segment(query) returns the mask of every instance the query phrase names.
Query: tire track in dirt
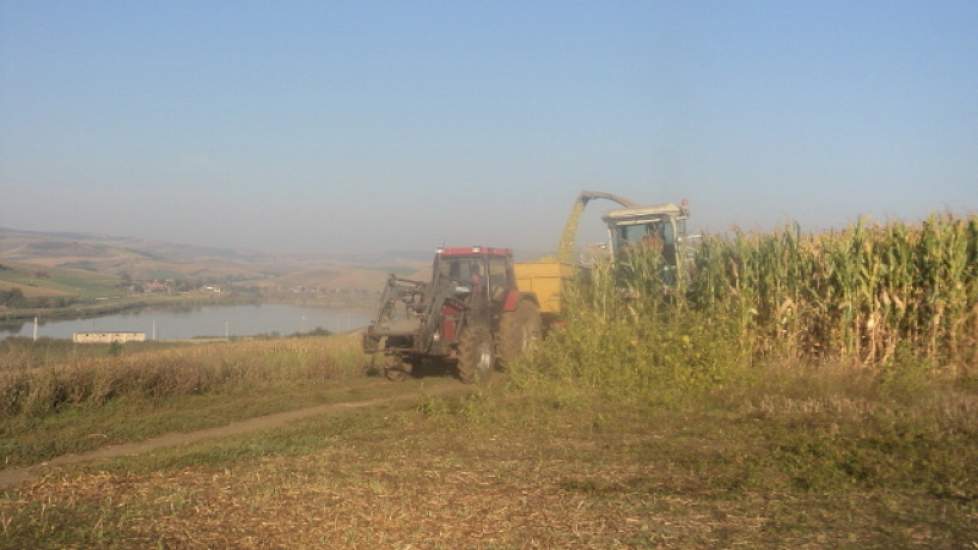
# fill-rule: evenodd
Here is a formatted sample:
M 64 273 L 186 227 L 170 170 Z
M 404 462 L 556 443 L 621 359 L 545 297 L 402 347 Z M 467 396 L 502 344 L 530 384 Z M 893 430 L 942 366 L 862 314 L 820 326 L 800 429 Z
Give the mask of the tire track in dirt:
M 187 432 L 172 432 L 141 441 L 106 446 L 89 452 L 63 455 L 34 465 L 0 471 L 0 490 L 9 489 L 40 476 L 45 469 L 52 467 L 140 454 L 158 449 L 194 443 L 205 440 L 231 436 L 284 426 L 296 421 L 325 414 L 417 399 L 423 397 L 467 393 L 472 388 L 453 382 L 431 388 L 422 388 L 413 386 L 404 394 L 358 401 L 331 403 L 251 418 L 216 427 Z

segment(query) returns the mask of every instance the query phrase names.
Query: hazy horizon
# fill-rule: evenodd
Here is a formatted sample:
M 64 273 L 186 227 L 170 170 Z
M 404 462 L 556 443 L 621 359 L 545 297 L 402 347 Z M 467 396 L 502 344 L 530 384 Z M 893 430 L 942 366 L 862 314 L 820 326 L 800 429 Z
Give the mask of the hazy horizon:
M 552 250 L 575 195 L 582 189 L 606 190 L 645 203 L 690 200 L 694 227 L 716 232 L 732 226 L 766 229 L 794 219 L 807 229 L 841 226 L 864 214 L 879 219 L 915 219 L 945 208 L 961 213 L 978 211 L 978 4 L 970 2 L 784 5 L 776 2 L 745 5 L 502 3 L 480 6 L 464 4 L 176 3 L 161 4 L 0 2 L 0 228 L 104 234 L 272 253 L 377 253 L 392 250 L 427 250 L 439 244 L 491 244 L 525 250 Z M 582 241 L 603 239 L 598 215 L 612 206 L 596 202 L 586 217 Z

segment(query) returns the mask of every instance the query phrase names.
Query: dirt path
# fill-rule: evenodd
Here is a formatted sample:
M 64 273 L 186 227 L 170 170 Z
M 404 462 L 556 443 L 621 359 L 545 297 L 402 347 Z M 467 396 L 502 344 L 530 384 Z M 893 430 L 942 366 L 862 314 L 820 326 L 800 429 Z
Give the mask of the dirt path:
M 283 426 L 299 420 L 329 413 L 413 400 L 421 397 L 466 392 L 468 387 L 453 382 L 431 388 L 407 387 L 405 392 L 394 396 L 357 401 L 332 403 L 262 416 L 235 422 L 222 426 L 189 432 L 173 432 L 138 442 L 110 445 L 88 452 L 76 454 L 68 454 L 31 466 L 0 471 L 0 490 L 8 489 L 40 476 L 44 470 L 50 467 L 74 464 L 96 460 L 135 455 L 162 448 L 189 444 L 208 439 L 220 438 Z

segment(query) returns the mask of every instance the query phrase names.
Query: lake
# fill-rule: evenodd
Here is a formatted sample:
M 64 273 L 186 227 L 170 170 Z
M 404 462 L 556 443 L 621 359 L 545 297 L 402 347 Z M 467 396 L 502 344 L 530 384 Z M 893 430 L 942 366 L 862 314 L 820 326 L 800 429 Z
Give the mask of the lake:
M 152 339 L 155 320 L 157 339 L 184 339 L 203 336 L 225 337 L 225 330 L 231 336 L 248 336 L 277 332 L 282 335 L 309 331 L 319 327 L 335 332 L 341 332 L 365 326 L 371 321 L 372 313 L 368 311 L 279 304 L 248 304 L 238 305 L 174 306 L 162 308 L 149 308 L 90 318 L 67 320 L 54 319 L 49 321 L 39 320 L 38 337 L 71 338 L 73 332 L 104 331 L 128 331 L 145 332 L 148 339 Z M 19 324 L 0 326 L 0 340 L 10 336 L 32 336 L 33 320 Z

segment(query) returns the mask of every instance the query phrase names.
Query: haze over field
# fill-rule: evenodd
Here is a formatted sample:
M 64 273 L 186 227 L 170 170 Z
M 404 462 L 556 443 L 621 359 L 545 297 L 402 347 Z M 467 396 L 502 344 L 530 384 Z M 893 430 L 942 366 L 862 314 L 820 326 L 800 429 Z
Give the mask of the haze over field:
M 615 6 L 556 3 L 446 3 L 421 9 L 413 3 L 97 3 L 0 2 L 0 226 L 34 230 L 92 232 L 154 240 L 275 252 L 375 253 L 393 249 L 426 250 L 441 242 L 496 244 L 534 250 L 552 249 L 573 196 L 583 187 L 612 191 L 645 203 L 689 198 L 696 226 L 716 231 L 735 225 L 766 228 L 791 218 L 810 228 L 840 225 L 862 214 L 913 219 L 938 209 L 978 210 L 978 4 L 971 2 L 912 3 L 844 2 L 696 5 L 641 3 Z M 597 209 L 588 212 L 583 241 L 602 239 Z
M 978 548 L 978 62 L 978 1 L 489 2 L 0 0 L 0 547 L 655 548 Z

